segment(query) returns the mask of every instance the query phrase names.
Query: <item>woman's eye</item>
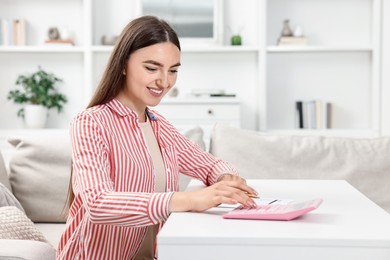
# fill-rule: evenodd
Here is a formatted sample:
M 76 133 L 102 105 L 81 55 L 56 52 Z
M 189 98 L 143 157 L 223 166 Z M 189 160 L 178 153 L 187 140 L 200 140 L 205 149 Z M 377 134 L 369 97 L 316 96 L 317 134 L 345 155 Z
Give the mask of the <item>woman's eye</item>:
M 149 67 L 145 67 L 147 70 L 153 72 L 157 70 L 156 68 Z
M 172 69 L 174 70 L 170 70 L 170 74 L 171 72 L 173 74 L 178 72 L 178 70 L 176 69 Z

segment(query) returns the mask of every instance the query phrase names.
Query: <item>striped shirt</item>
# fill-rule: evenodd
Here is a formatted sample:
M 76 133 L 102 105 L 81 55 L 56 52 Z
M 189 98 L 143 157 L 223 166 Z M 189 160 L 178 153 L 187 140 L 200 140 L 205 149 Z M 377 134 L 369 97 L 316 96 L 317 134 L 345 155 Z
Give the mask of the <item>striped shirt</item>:
M 161 150 L 166 173 L 166 192 L 154 193 L 155 181 L 155 173 L 151 157 L 136 113 L 122 104 L 116 98 L 108 103 L 89 108 L 79 114 L 72 122 L 71 131 L 73 169 L 72 182 L 75 198 L 70 208 L 65 230 L 58 245 L 57 259 L 132 259 L 136 254 L 145 236 L 148 226 L 160 223 L 160 228 L 169 216 L 169 202 L 173 192 L 178 191 L 178 184 L 179 172 L 201 180 L 207 185 L 215 183 L 221 172 L 237 172 L 231 166 L 203 151 L 196 145 L 182 135 L 158 113 L 147 108 L 147 114 Z

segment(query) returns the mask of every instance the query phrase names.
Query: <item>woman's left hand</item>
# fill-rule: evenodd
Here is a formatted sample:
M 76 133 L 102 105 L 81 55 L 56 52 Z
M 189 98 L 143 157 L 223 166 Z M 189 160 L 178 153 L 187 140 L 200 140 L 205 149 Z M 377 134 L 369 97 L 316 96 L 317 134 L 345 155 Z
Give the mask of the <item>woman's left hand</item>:
M 246 179 L 243 178 L 237 175 L 226 173 L 228 174 L 224 174 L 218 179 L 218 183 L 220 181 L 233 181 L 240 182 L 246 184 Z M 251 194 L 250 192 L 249 195 L 251 197 L 256 197 L 258 196 L 258 192 L 250 187 L 252 190 Z

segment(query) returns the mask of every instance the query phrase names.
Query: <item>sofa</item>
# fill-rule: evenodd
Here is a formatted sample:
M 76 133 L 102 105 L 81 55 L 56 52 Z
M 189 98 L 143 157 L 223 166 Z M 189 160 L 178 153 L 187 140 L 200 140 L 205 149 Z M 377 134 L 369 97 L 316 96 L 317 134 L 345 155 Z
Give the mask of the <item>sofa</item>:
M 390 213 L 390 141 L 390 137 L 362 138 L 279 135 L 234 128 L 217 123 L 212 131 L 210 143 L 210 153 L 228 162 L 238 169 L 241 175 L 248 179 L 345 179 L 384 210 Z M 65 225 L 64 207 L 66 202 L 70 170 L 70 142 L 67 130 L 35 130 L 7 137 L 9 149 L 3 150 L 5 160 L 0 156 L 0 259 L 54 259 L 56 248 Z M 181 131 L 204 150 L 203 131 L 198 127 Z M 190 179 L 180 175 L 180 189 L 184 190 Z
M 55 259 L 56 249 L 65 226 L 66 217 L 65 210 L 70 175 L 71 151 L 69 131 L 65 130 L 41 129 L 43 130 L 25 130 L 10 134 L 6 137 L 0 137 L 0 195 L 0 259 L 20 259 L 39 260 Z M 203 138 L 203 130 L 198 127 L 190 127 L 179 130 L 188 138 L 199 145 L 201 149 L 205 150 L 205 144 Z M 179 186 L 184 189 L 190 178 L 182 178 Z
M 65 224 L 65 216 L 63 212 L 67 194 L 67 186 L 69 182 L 70 156 L 70 141 L 66 130 L 31 130 L 7 136 L 8 146 L 2 144 L 2 155 L 0 155 L 0 259 L 55 259 L 56 248 Z

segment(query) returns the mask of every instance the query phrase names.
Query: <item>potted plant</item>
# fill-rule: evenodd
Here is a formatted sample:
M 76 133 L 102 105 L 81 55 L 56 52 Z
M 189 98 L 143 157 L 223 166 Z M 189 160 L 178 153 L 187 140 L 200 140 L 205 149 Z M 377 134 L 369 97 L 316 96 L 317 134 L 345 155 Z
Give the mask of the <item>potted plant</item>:
M 41 128 L 45 126 L 48 110 L 54 108 L 59 112 L 63 110 L 63 106 L 67 101 L 66 96 L 60 93 L 57 88 L 56 84 L 63 81 L 52 73 L 48 73 L 39 66 L 38 71 L 30 75 L 19 75 L 15 84 L 21 86 L 21 89 L 11 90 L 8 95 L 8 99 L 14 101 L 15 103 L 25 105 L 17 111 L 17 115 L 24 118 L 27 127 L 32 128 Z

